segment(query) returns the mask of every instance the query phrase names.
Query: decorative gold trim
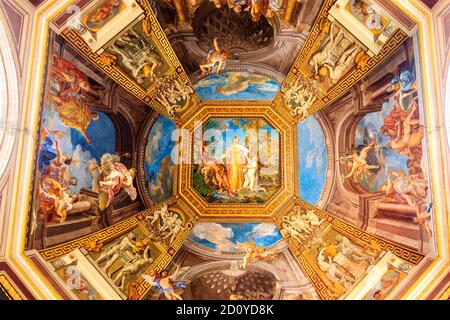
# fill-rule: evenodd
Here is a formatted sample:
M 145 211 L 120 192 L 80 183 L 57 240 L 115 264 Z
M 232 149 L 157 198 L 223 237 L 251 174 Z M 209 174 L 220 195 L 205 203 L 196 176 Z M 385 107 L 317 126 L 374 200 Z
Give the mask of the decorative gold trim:
M 157 242 L 153 244 L 159 249 L 160 253 L 153 263 L 144 271 L 144 274 L 153 271 L 161 271 L 167 267 L 181 247 L 191 231 L 197 220 L 192 211 L 181 204 L 176 203 L 176 199 L 172 198 L 164 202 L 147 210 L 141 212 L 134 216 L 114 225 L 84 237 L 50 248 L 39 251 L 44 259 L 51 262 L 79 248 L 83 248 L 90 243 L 94 242 L 98 244 L 106 244 L 135 229 L 140 228 L 144 234 L 148 234 L 148 232 L 142 223 L 148 215 L 161 208 L 166 202 L 169 206 L 169 210 L 179 213 L 183 218 L 183 220 L 188 228 L 179 232 L 176 237 L 173 243 L 168 246 L 165 244 Z M 140 277 L 136 284 L 136 289 L 142 300 L 150 289 L 150 285 Z
M 90 62 L 129 92 L 152 108 L 170 118 L 174 117 L 169 111 L 152 97 L 152 93 L 155 89 L 155 82 L 146 90 L 142 87 L 121 68 L 115 62 L 107 52 L 100 54 L 95 53 L 76 30 L 72 28 L 66 28 L 61 34 L 68 44 L 78 52 L 82 56 Z M 141 6 L 145 13 L 144 23 L 146 34 L 155 45 L 158 51 L 164 53 L 160 56 L 167 64 L 169 68 L 161 77 L 175 76 L 183 83 L 187 83 L 193 90 L 193 87 L 190 81 L 167 38 L 148 1 L 146 0 L 137 0 L 138 4 Z M 179 110 L 178 110 L 174 120 L 179 122 L 179 114 L 183 114 L 186 110 L 195 109 L 200 103 L 200 97 L 194 92 L 189 101 Z
M 316 289 L 317 292 L 322 299 L 329 300 L 339 298 L 336 296 L 331 295 L 329 289 L 330 285 L 329 281 L 318 268 L 316 264 L 308 256 L 308 251 L 311 249 L 306 245 L 311 239 L 319 234 L 324 234 L 333 229 L 353 240 L 371 245 L 375 243 L 381 250 L 390 252 L 405 261 L 414 265 L 419 264 L 424 258 L 423 254 L 394 243 L 390 241 L 372 234 L 349 224 L 338 218 L 296 197 L 293 204 L 299 206 L 305 210 L 312 210 L 322 221 L 321 225 L 315 229 L 308 239 L 303 243 L 299 243 L 291 237 L 284 238 L 297 261 L 307 277 Z M 291 212 L 292 208 L 273 217 L 276 225 L 281 228 L 282 218 Z M 353 287 L 357 285 L 356 282 Z
M 279 190 L 269 199 L 263 204 L 244 204 L 242 203 L 212 204 L 203 199 L 192 186 L 193 172 L 193 164 L 183 164 L 178 166 L 178 175 L 179 179 L 178 190 L 179 195 L 196 213 L 200 218 L 204 219 L 226 217 L 234 217 L 240 219 L 259 219 L 265 216 L 270 217 L 274 212 L 278 212 L 281 207 L 285 205 L 286 201 L 293 198 L 296 190 L 296 179 L 294 179 L 296 165 L 294 165 L 296 157 L 296 152 L 295 139 L 294 135 L 296 131 L 291 123 L 268 105 L 254 103 L 250 105 L 244 102 L 230 102 L 226 103 L 211 105 L 205 105 L 191 118 L 185 123 L 180 128 L 189 131 L 189 145 L 183 149 L 189 154 L 182 156 L 186 159 L 192 159 L 194 145 L 193 141 L 196 122 L 204 123 L 213 118 L 262 118 L 275 129 L 278 130 L 280 137 L 280 173 L 281 185 Z
M 28 207 L 30 196 L 26 191 L 31 186 L 29 177 L 33 167 L 26 155 L 30 148 L 26 146 L 18 150 L 17 158 L 20 163 L 28 163 L 20 166 L 20 170 L 14 180 L 14 191 L 12 195 L 11 223 L 8 234 L 6 257 L 13 267 L 37 297 L 42 299 L 59 297 L 58 294 L 33 263 L 24 255 L 25 233 L 27 222 L 23 215 L 28 215 L 29 210 L 23 210 L 24 207 Z M 37 44 L 41 42 L 47 43 L 48 32 L 43 29 L 47 27 L 49 21 L 72 3 L 74 1 L 65 1 L 60 10 L 49 17 L 42 17 L 58 0 L 49 0 L 38 9 L 32 24 L 34 30 L 31 41 L 32 45 L 29 56 L 35 56 L 38 60 L 34 65 L 27 67 L 27 77 L 24 90 L 25 96 L 23 100 L 25 105 L 24 114 L 30 115 L 23 118 L 21 124 L 37 124 L 37 119 L 33 109 L 41 100 L 40 94 L 42 85 L 37 84 L 37 89 L 30 90 L 34 85 L 33 79 L 43 75 L 43 67 L 34 67 L 44 65 L 45 57 L 43 47 Z M 434 104 L 438 89 L 429 87 L 440 79 L 432 72 L 436 70 L 435 47 L 433 43 L 434 39 L 433 28 L 430 18 L 430 13 L 424 11 L 423 6 L 418 0 L 404 1 L 393 0 L 393 3 L 409 16 L 415 19 L 419 26 L 419 34 L 422 44 L 425 36 L 429 35 L 430 50 L 425 50 L 423 44 L 420 49 L 422 70 L 431 70 L 424 73 L 422 77 L 424 83 L 425 109 L 427 114 L 436 112 L 439 116 L 439 103 Z M 436 279 L 447 270 L 448 265 L 447 240 L 448 233 L 444 233 L 442 224 L 446 216 L 446 211 L 450 198 L 444 193 L 442 197 L 434 196 L 436 212 L 440 216 L 435 221 L 438 256 L 419 278 L 414 280 L 412 287 L 404 294 L 402 298 L 421 298 L 434 287 L 433 281 L 424 282 L 427 276 Z M 442 162 L 442 153 L 445 147 L 437 129 L 429 146 L 429 152 L 433 156 L 430 160 L 436 165 L 431 168 L 434 173 L 432 179 L 434 187 L 440 186 L 437 174 L 442 178 L 442 171 L 447 161 Z M 21 140 L 25 146 L 37 136 L 35 131 L 30 137 L 21 136 Z M 22 186 L 23 179 L 28 180 L 26 187 Z M 427 123 L 431 129 L 435 126 L 431 123 Z M 30 121 L 29 116 L 35 118 Z M 445 182 L 444 187 L 449 184 Z
M 307 117 L 320 110 L 334 101 L 344 94 L 350 88 L 376 67 L 398 48 L 407 38 L 407 34 L 400 29 L 398 29 L 386 43 L 382 48 L 378 54 L 370 58 L 368 57 L 362 65 L 358 68 L 352 67 L 352 69 L 339 80 L 337 84 L 332 86 L 326 90 L 322 88 L 313 94 L 316 96 L 314 101 L 307 109 L 306 114 L 300 114 L 294 117 L 296 121 L 302 121 Z M 336 0 L 325 0 L 325 1 L 298 56 L 291 69 L 282 84 L 282 88 L 294 83 L 299 79 L 308 83 L 315 80 L 309 78 L 309 74 L 305 71 L 305 67 L 314 52 L 320 44 L 323 34 L 321 26 L 324 21 L 328 21 L 329 11 Z M 283 97 L 282 91 L 280 91 L 275 98 L 273 102 L 273 107 L 276 108 L 282 107 L 291 111 Z
M 23 299 L 16 289 L 14 287 L 7 277 L 3 274 L 0 274 L 0 289 L 8 296 L 13 300 L 23 300 Z
M 445 291 L 443 293 L 438 299 L 439 300 L 450 300 L 450 284 Z

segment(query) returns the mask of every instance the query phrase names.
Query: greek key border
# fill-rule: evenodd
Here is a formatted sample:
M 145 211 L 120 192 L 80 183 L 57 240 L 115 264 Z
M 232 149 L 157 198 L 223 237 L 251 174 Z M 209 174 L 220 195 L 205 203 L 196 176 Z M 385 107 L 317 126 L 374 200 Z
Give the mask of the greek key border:
M 60 34 L 73 49 L 116 82 L 126 90 L 149 106 L 149 107 L 166 116 L 171 118 L 166 109 L 151 97 L 151 93 L 154 89 L 153 84 L 148 91 L 137 84 L 126 72 L 116 65 L 109 65 L 102 63 L 101 56 L 92 51 L 88 45 L 74 29 L 67 28 Z M 189 79 L 164 32 L 151 7 L 148 0 L 136 0 L 144 11 L 146 16 L 145 18 L 149 20 L 151 25 L 151 38 L 162 52 L 162 55 L 170 69 L 163 75 L 168 76 L 177 75 L 183 82 L 187 82 L 193 89 L 193 86 Z M 196 108 L 200 103 L 200 99 L 194 89 L 194 93 L 191 99 L 178 113 L 182 113 L 189 108 Z M 175 121 L 179 121 L 179 116 L 177 113 Z
M 321 89 L 316 96 L 318 99 L 308 109 L 309 116 L 327 106 L 340 97 L 351 87 L 379 65 L 390 55 L 398 49 L 404 41 L 408 38 L 407 34 L 399 28 L 390 39 L 386 43 L 378 54 L 370 58 L 365 66 L 360 69 L 354 68 L 341 79 L 338 84 L 332 87 L 325 93 Z M 336 0 L 326 0 L 323 5 L 303 46 L 291 69 L 282 84 L 282 88 L 291 83 L 295 82 L 297 78 L 301 78 L 309 79 L 302 70 L 305 64 L 317 46 L 321 38 L 320 22 L 328 17 L 328 12 Z M 282 106 L 290 111 L 285 102 L 280 91 L 275 98 L 273 102 L 274 107 L 278 106 Z M 295 120 L 298 121 L 302 118 L 296 115 Z

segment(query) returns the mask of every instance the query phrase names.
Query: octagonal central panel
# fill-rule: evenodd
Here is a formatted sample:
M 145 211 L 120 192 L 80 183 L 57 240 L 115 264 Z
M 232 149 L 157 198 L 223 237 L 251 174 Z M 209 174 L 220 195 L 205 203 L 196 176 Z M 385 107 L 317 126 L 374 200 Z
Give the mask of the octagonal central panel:
M 193 168 L 193 188 L 209 203 L 228 203 L 263 204 L 281 188 L 280 161 L 280 136 L 278 131 L 274 128 L 263 118 L 211 118 L 201 127 L 202 139 L 194 142 L 198 147 L 194 149 L 193 159 L 202 161 L 195 161 Z
M 295 128 L 284 114 L 280 114 L 269 105 L 253 102 L 245 102 L 246 106 L 239 106 L 236 101 L 218 104 L 214 101 L 214 105 L 205 105 L 181 126 L 182 144 L 183 163 L 179 166 L 178 193 L 197 213 L 199 217 L 222 219 L 228 217 L 247 219 L 269 217 L 285 204 L 288 199 L 294 196 L 296 187 L 295 164 L 295 156 L 293 140 Z

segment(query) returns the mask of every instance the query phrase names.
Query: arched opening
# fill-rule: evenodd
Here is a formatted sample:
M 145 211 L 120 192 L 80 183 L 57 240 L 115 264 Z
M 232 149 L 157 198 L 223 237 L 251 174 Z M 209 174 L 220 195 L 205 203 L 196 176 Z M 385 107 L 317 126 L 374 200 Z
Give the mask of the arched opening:
M 3 175 L 8 165 L 14 145 L 16 133 L 19 129 L 18 123 L 19 98 L 18 87 L 18 74 L 14 57 L 13 48 L 9 39 L 7 26 L 1 15 L 0 17 L 0 43 L 2 44 L 0 48 L 0 133 L 0 177 Z
M 446 120 L 445 123 L 447 135 L 447 142 L 450 149 L 450 63 L 449 61 L 447 68 L 446 84 L 445 95 L 445 107 L 444 105 L 445 111 L 445 116 Z

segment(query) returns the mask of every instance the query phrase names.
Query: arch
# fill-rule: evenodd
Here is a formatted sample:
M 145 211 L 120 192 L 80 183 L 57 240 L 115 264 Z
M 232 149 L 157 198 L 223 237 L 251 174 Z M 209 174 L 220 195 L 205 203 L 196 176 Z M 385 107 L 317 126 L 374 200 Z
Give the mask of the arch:
M 139 192 L 142 200 L 147 208 L 152 206 L 159 202 L 166 200 L 173 196 L 176 192 L 176 180 L 177 174 L 173 166 L 173 161 L 171 155 L 173 149 L 169 144 L 169 147 L 163 151 L 159 151 L 151 156 L 165 156 L 161 159 L 153 159 L 152 164 L 148 163 L 146 159 L 149 151 L 148 147 L 151 135 L 155 136 L 157 130 L 172 142 L 172 133 L 170 130 L 175 130 L 176 126 L 174 122 L 155 111 L 149 114 L 145 120 L 138 138 L 137 151 L 137 183 Z M 169 168 L 165 167 L 167 176 L 166 179 L 162 179 L 161 181 L 166 180 L 170 182 L 164 184 L 166 188 L 162 188 L 159 196 L 153 196 L 149 188 L 150 183 L 156 187 L 158 185 L 157 178 L 164 164 L 169 166 Z M 148 177 L 149 172 L 148 171 L 151 165 L 155 165 L 158 163 L 159 167 L 156 171 L 157 176 L 155 176 L 153 182 L 149 181 Z M 158 129 L 154 124 L 159 123 L 160 127 Z M 170 132 L 165 132 L 165 129 L 169 129 Z M 158 143 L 161 138 L 160 136 L 158 139 Z M 166 162 L 169 160 L 170 156 L 170 163 Z M 169 155 L 166 153 L 170 151 Z
M 0 43 L 2 44 L 0 47 L 0 131 L 0 178 L 2 178 L 8 165 L 14 146 L 16 138 L 16 133 L 20 129 L 18 125 L 19 117 L 19 86 L 18 71 L 16 62 L 15 51 L 13 48 L 12 42 L 9 36 L 9 28 L 2 12 L 0 12 Z
M 444 104 L 445 114 L 445 123 L 447 138 L 447 142 L 449 149 L 450 147 L 450 50 L 448 56 L 446 69 L 447 69 L 445 85 L 445 100 Z
M 298 175 L 299 184 L 298 188 L 300 197 L 306 201 L 314 204 L 323 203 L 327 181 L 328 179 L 331 159 L 330 145 L 325 141 L 330 140 L 328 134 L 324 129 L 324 123 L 320 116 L 312 116 L 297 124 Z

